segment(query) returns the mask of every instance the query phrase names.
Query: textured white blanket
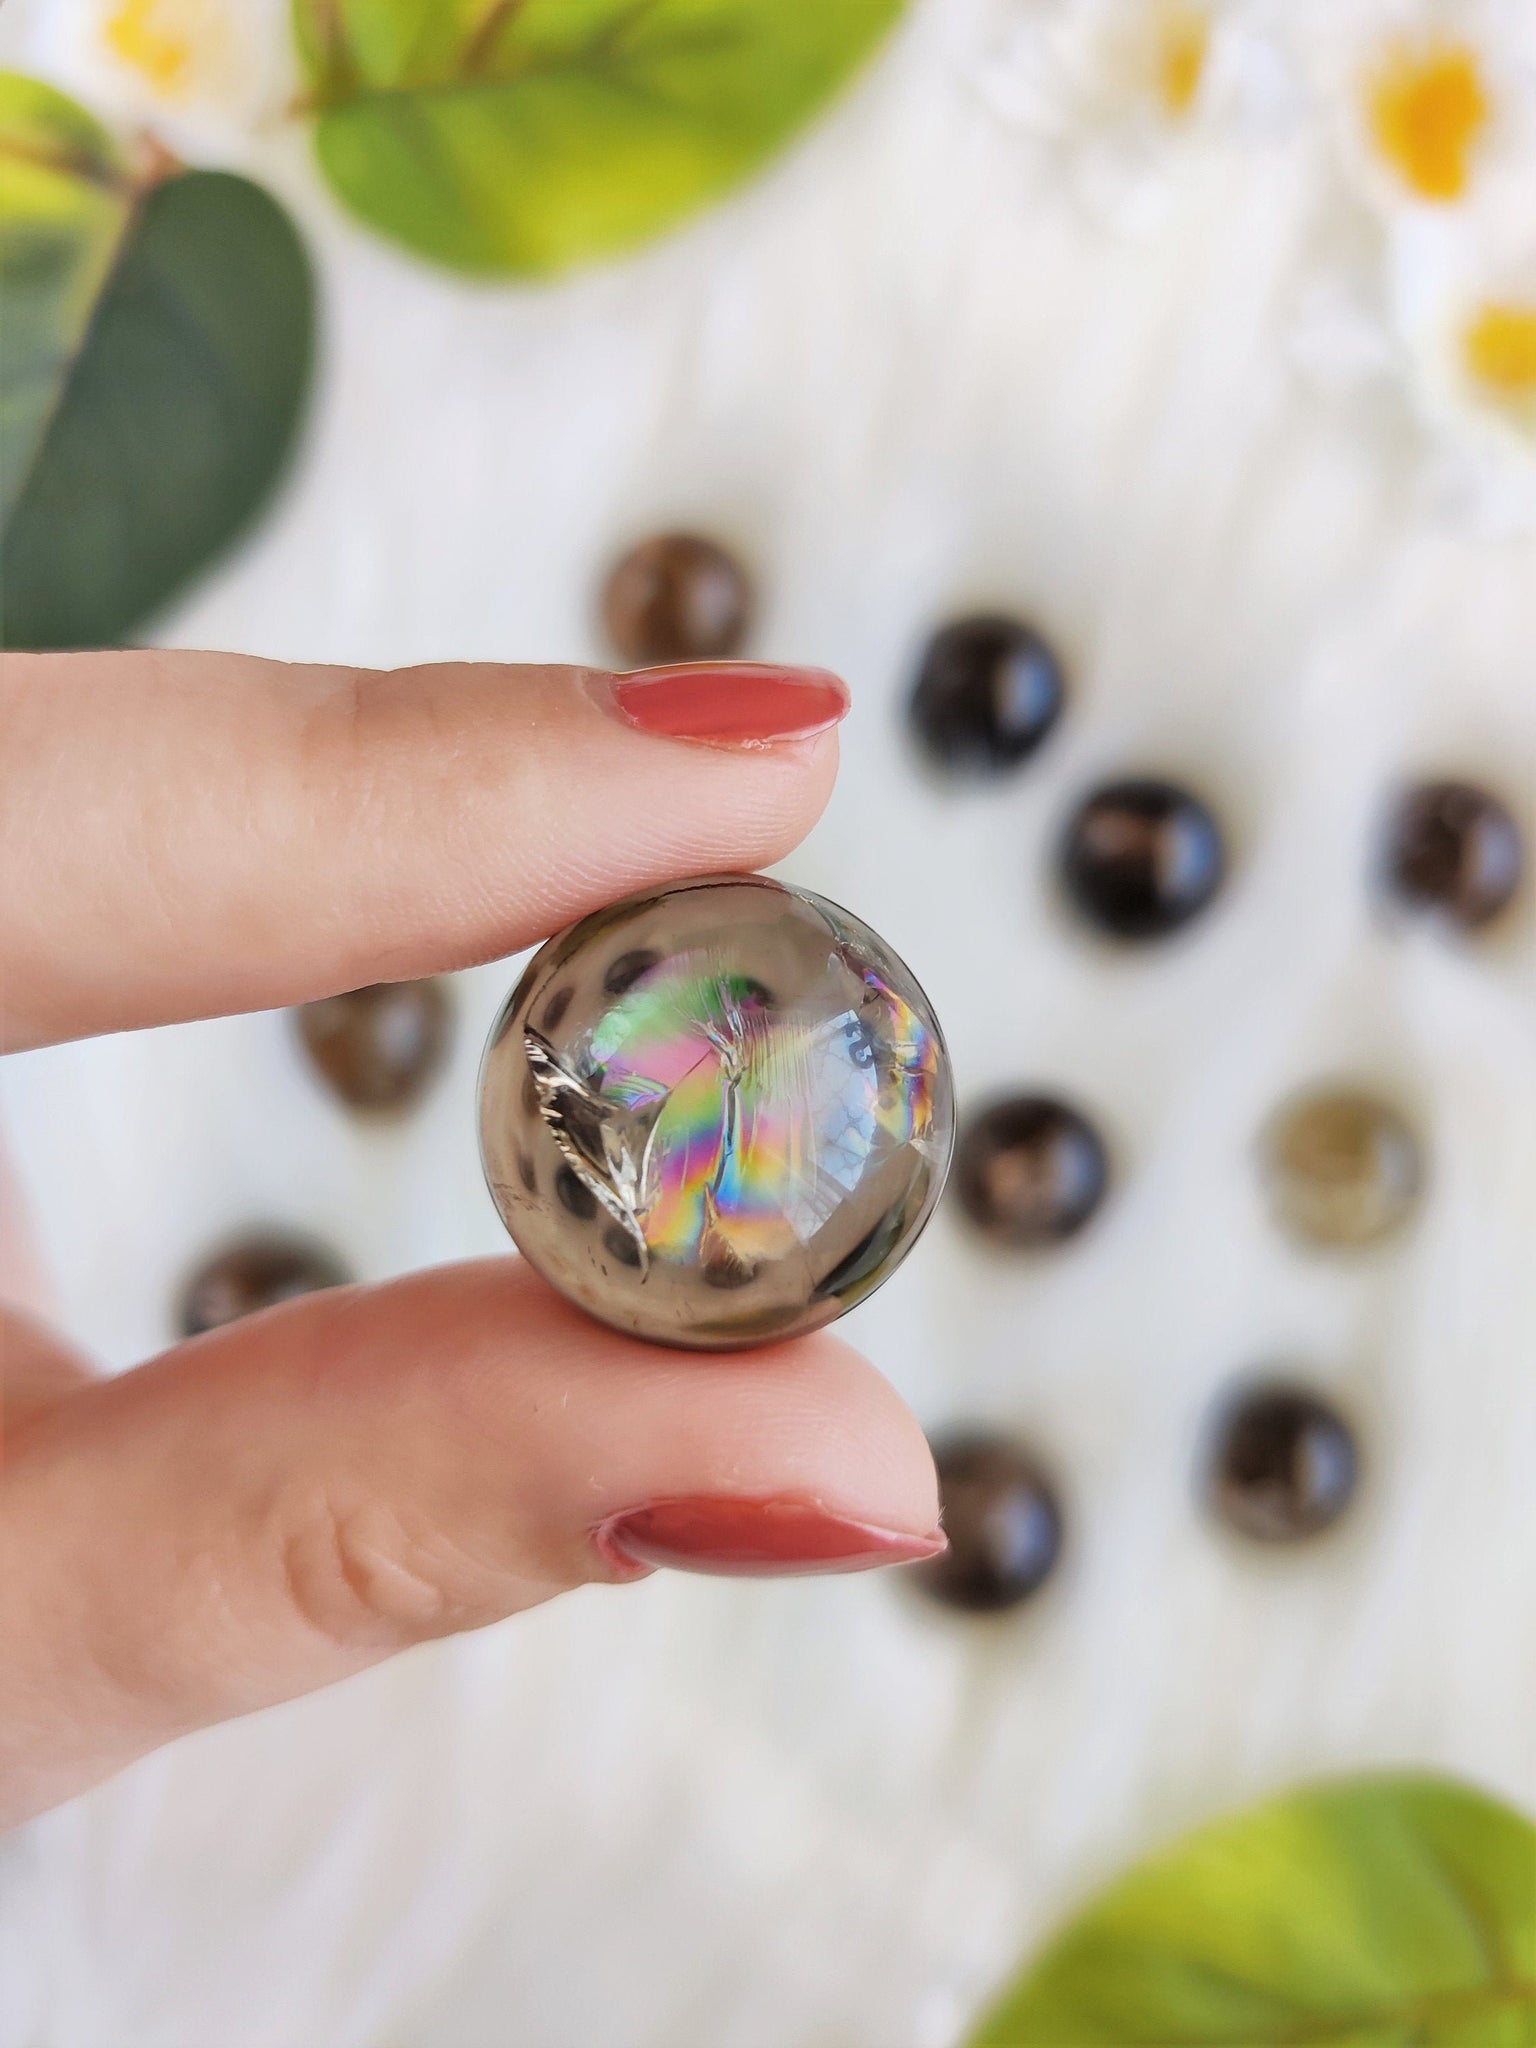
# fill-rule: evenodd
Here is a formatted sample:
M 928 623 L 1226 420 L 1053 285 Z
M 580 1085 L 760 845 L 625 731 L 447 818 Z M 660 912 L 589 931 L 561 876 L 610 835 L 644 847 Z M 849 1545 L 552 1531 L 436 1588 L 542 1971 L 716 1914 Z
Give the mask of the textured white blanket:
M 1032 1262 L 984 1256 L 946 1213 L 907 1267 L 848 1327 L 929 1422 L 993 1417 L 1030 1435 L 1061 1471 L 1071 1522 L 1064 1570 L 1021 1618 L 978 1627 L 921 1608 L 894 1577 L 750 1587 L 674 1577 L 597 1591 L 180 1746 L 0 1846 L 0 2042 L 40 2048 L 949 2048 L 990 1986 L 1089 1886 L 1180 1825 L 1306 1774 L 1386 1761 L 1445 1765 L 1536 1808 L 1536 940 L 1529 913 L 1473 947 L 1384 924 L 1367 877 L 1382 798 L 1401 774 L 1438 767 L 1495 781 L 1536 833 L 1536 453 L 1459 382 L 1444 321 L 1513 256 L 1504 202 L 1436 212 L 1395 202 L 1347 110 L 1349 65 L 1401 7 L 1220 8 L 1208 79 L 1188 112 L 1139 107 L 1103 0 L 929 0 L 833 116 L 748 193 L 635 259 L 544 290 L 471 287 L 417 266 L 339 216 L 277 105 L 277 9 L 229 4 L 245 59 L 191 105 L 156 112 L 189 152 L 251 167 L 302 219 L 324 286 L 324 369 L 300 466 L 274 518 L 164 626 L 167 642 L 378 664 L 448 656 L 596 659 L 593 582 L 614 549 L 664 523 L 718 532 L 754 564 L 763 595 L 759 651 L 837 666 L 856 691 L 834 807 L 788 872 L 856 908 L 913 963 L 948 1025 L 963 1097 L 1038 1081 L 1094 1107 L 1120 1161 L 1116 1198 L 1081 1246 Z M 252 1217 L 292 1217 L 342 1244 L 367 1276 L 503 1245 L 473 1157 L 477 1042 L 512 969 L 463 976 L 456 1069 L 425 1116 L 394 1135 L 358 1133 L 301 1072 L 279 1014 L 28 1055 L 0 1070 L 0 1104 L 72 1332 L 119 1366 L 165 1343 L 174 1281 L 209 1238 Z M 1084 782 L 1124 766 L 1186 774 L 1222 801 L 1237 839 L 1233 886 L 1190 939 L 1129 961 L 1091 946 L 1055 904 L 1046 854 Z M 1252 1136 L 1281 1095 L 1316 1075 L 1378 1080 L 1413 1107 L 1433 1155 L 1425 1213 L 1402 1243 L 1346 1262 L 1298 1255 L 1269 1226 L 1253 1175 Z M 1239 1372 L 1294 1361 L 1359 1415 L 1369 1464 L 1360 1511 L 1315 1551 L 1257 1557 L 1218 1537 L 1194 1501 L 1193 1462 L 1210 1401 Z M 1040 760 L 996 792 L 948 794 L 916 771 L 898 716 L 915 648 L 939 615 L 980 601 L 1019 609 L 1059 640 L 1071 665 L 1070 712 Z M 102 55 L 95 0 L 11 1 L 0 49 L 102 104 L 145 113 L 149 89 Z M 1516 10 L 1459 10 L 1511 97 L 1502 149 L 1536 195 L 1536 129 Z

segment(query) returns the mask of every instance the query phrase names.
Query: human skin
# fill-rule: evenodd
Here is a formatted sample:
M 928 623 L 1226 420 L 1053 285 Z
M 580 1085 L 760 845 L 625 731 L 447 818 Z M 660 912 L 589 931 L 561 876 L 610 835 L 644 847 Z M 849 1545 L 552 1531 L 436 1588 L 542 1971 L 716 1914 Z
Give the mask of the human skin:
M 582 1317 L 512 1256 L 306 1297 L 176 1347 L 133 1371 L 103 1380 L 23 1304 L 25 1246 L 0 1253 L 0 1427 L 0 1826 L 65 1800 L 172 1738 L 328 1684 L 423 1640 L 483 1625 L 590 1582 L 629 1583 L 661 1564 L 727 1571 L 855 1569 L 930 1555 L 942 1545 L 933 1465 L 917 1422 L 871 1366 L 829 1334 L 722 1359 L 637 1344 Z M 0 1043 L 5 1049 L 317 998 L 365 984 L 444 972 L 515 951 L 614 898 L 691 874 L 758 868 L 787 853 L 820 814 L 836 771 L 840 685 L 818 673 L 721 666 L 716 693 L 555 668 L 453 663 L 395 672 L 291 666 L 225 654 L 150 652 L 0 656 Z

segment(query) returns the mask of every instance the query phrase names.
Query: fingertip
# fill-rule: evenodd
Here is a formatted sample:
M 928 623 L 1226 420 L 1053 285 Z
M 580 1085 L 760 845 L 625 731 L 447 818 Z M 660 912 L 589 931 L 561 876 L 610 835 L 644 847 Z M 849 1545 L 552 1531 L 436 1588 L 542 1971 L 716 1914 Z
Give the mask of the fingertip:
M 786 1347 L 808 1406 L 805 1434 L 808 1443 L 825 1445 L 828 1465 L 859 1475 L 860 1483 L 885 1499 L 890 1525 L 915 1532 L 929 1532 L 937 1525 L 940 1505 L 937 1474 L 929 1441 L 914 1411 L 891 1381 L 849 1340 L 831 1331 L 822 1331 Z
M 830 800 L 840 765 L 840 738 L 835 727 L 805 740 L 761 750 L 759 770 L 755 780 L 761 806 L 755 852 L 737 862 L 737 866 L 754 869 L 771 865 L 796 850 L 820 820 Z
M 551 1288 L 524 1259 L 512 1256 L 392 1282 L 388 1310 L 377 1317 L 415 1390 L 411 1406 L 457 1417 L 454 1435 L 487 1447 L 501 1443 L 524 1470 L 525 1493 L 544 1529 L 579 1533 L 650 1498 L 712 1494 L 804 1496 L 860 1521 L 925 1537 L 938 1523 L 939 1496 L 932 1455 L 920 1424 L 898 1391 L 854 1345 L 831 1330 L 724 1356 L 652 1345 L 599 1325 Z M 586 1503 L 573 1530 L 571 1508 Z

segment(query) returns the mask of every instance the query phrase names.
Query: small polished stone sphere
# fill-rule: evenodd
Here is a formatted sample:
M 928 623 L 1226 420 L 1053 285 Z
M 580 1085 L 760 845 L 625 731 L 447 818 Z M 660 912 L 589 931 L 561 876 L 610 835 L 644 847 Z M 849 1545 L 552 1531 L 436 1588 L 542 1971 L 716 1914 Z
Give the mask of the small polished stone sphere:
M 402 1111 L 413 1105 L 440 1071 L 450 1046 L 452 1018 L 451 1002 L 442 981 L 430 979 L 370 986 L 303 1005 L 295 1013 L 300 1038 L 309 1060 L 329 1088 L 349 1107 L 364 1112 Z
M 1192 792 L 1165 781 L 1139 777 L 1111 783 L 1090 794 L 1070 821 L 1061 850 L 1061 871 L 1066 893 L 1084 918 L 1104 932 L 1121 940 L 1143 941 L 1168 936 L 1188 923 L 1210 902 L 1221 885 L 1227 861 L 1221 831 L 1211 810 Z
M 1524 859 L 1520 830 L 1506 806 L 1487 790 L 1454 780 L 1420 784 L 1405 793 L 1390 824 L 1387 849 L 1387 875 L 1398 897 L 1411 908 L 1438 913 L 1463 929 L 1477 929 L 1491 922 L 1510 904 L 1519 889 Z
M 1020 1605 L 1038 1591 L 1055 1568 L 1062 1546 L 1063 1520 L 1057 1490 L 1033 1454 L 1022 1445 L 1002 1435 L 974 1432 L 936 1441 L 933 1448 L 941 1496 L 942 1521 L 950 1546 L 941 1556 L 912 1569 L 914 1578 L 930 1596 L 943 1604 L 971 1612 L 998 1612 Z
M 1419 1146 L 1410 1125 L 1392 1105 L 1359 1089 L 1333 1088 L 1313 1091 L 1288 1103 L 1272 1121 L 1261 1140 L 1261 1164 L 1272 1211 L 1280 1225 L 1302 1241 L 1322 1247 L 1363 1247 L 1388 1236 L 1405 1222 L 1414 1209 L 1422 1187 L 1423 1169 Z
M 259 1230 L 221 1246 L 194 1271 L 183 1290 L 177 1321 L 181 1335 L 191 1337 L 301 1295 L 348 1283 L 354 1278 L 338 1255 L 308 1236 L 275 1230 Z
M 495 1023 L 482 1067 L 479 1122 L 487 1183 L 507 1228 L 529 1261 L 568 1298 L 611 1327 L 655 1342 L 709 1349 L 736 1349 L 819 1328 L 871 1293 L 909 1251 L 941 1192 L 953 1140 L 952 1082 L 942 1034 L 929 1002 L 908 969 L 866 925 L 824 899 L 756 875 L 687 882 L 627 900 L 571 926 L 537 953 Z
M 1011 1248 L 1035 1248 L 1060 1242 L 1080 1231 L 1101 1204 L 1108 1187 L 1109 1167 L 1104 1143 L 1087 1119 L 1069 1105 L 1045 1096 L 1024 1095 L 997 1102 L 970 1120 L 961 1133 L 956 1152 L 955 1187 L 961 1206 L 972 1223 L 996 1244 Z
M 1355 1494 L 1359 1460 L 1351 1426 L 1332 1406 L 1303 1388 L 1278 1384 L 1253 1387 L 1237 1395 L 1217 1421 L 1207 1478 L 1207 1492 L 1213 1510 L 1234 1529 L 1255 1540 L 1272 1543 L 1292 1542 L 1322 1533 L 1339 1519 Z
M 632 667 L 727 658 L 738 652 L 745 638 L 751 610 L 751 587 L 745 571 L 733 556 L 712 540 L 686 533 L 667 533 L 645 540 L 623 557 L 610 572 L 601 601 L 606 634 L 619 657 Z
M 956 620 L 937 630 L 925 651 L 910 704 L 911 725 L 924 752 L 939 768 L 967 775 L 994 776 L 1021 764 L 1040 745 L 1060 715 L 1064 693 L 1062 667 L 1052 648 L 1026 623 L 1004 616 L 980 615 Z

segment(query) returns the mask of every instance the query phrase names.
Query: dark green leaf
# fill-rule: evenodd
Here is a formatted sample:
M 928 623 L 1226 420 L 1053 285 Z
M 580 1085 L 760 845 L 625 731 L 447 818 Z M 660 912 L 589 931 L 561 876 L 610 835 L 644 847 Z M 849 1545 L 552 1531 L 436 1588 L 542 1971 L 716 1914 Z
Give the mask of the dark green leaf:
M 1447 1781 L 1405 1775 L 1340 1782 L 1285 1797 L 1203 1830 L 1115 1884 L 1052 1944 L 976 2030 L 970 2048 L 1532 2048 L 1536 2041 L 1536 1827 L 1490 1799 Z
M 106 138 L 80 109 L 34 82 L 0 75 L 0 307 L 5 325 L 0 380 L 0 642 L 16 648 L 111 644 L 153 611 L 237 534 L 270 490 L 291 444 L 312 360 L 313 296 L 308 262 L 288 217 L 260 188 L 228 174 L 192 172 L 137 190 Z
M 294 0 L 299 41 L 313 83 L 320 162 L 341 198 L 370 224 L 429 257 L 471 271 L 540 274 L 642 242 L 736 184 L 790 138 L 859 65 L 900 12 L 901 0 L 503 0 Z

